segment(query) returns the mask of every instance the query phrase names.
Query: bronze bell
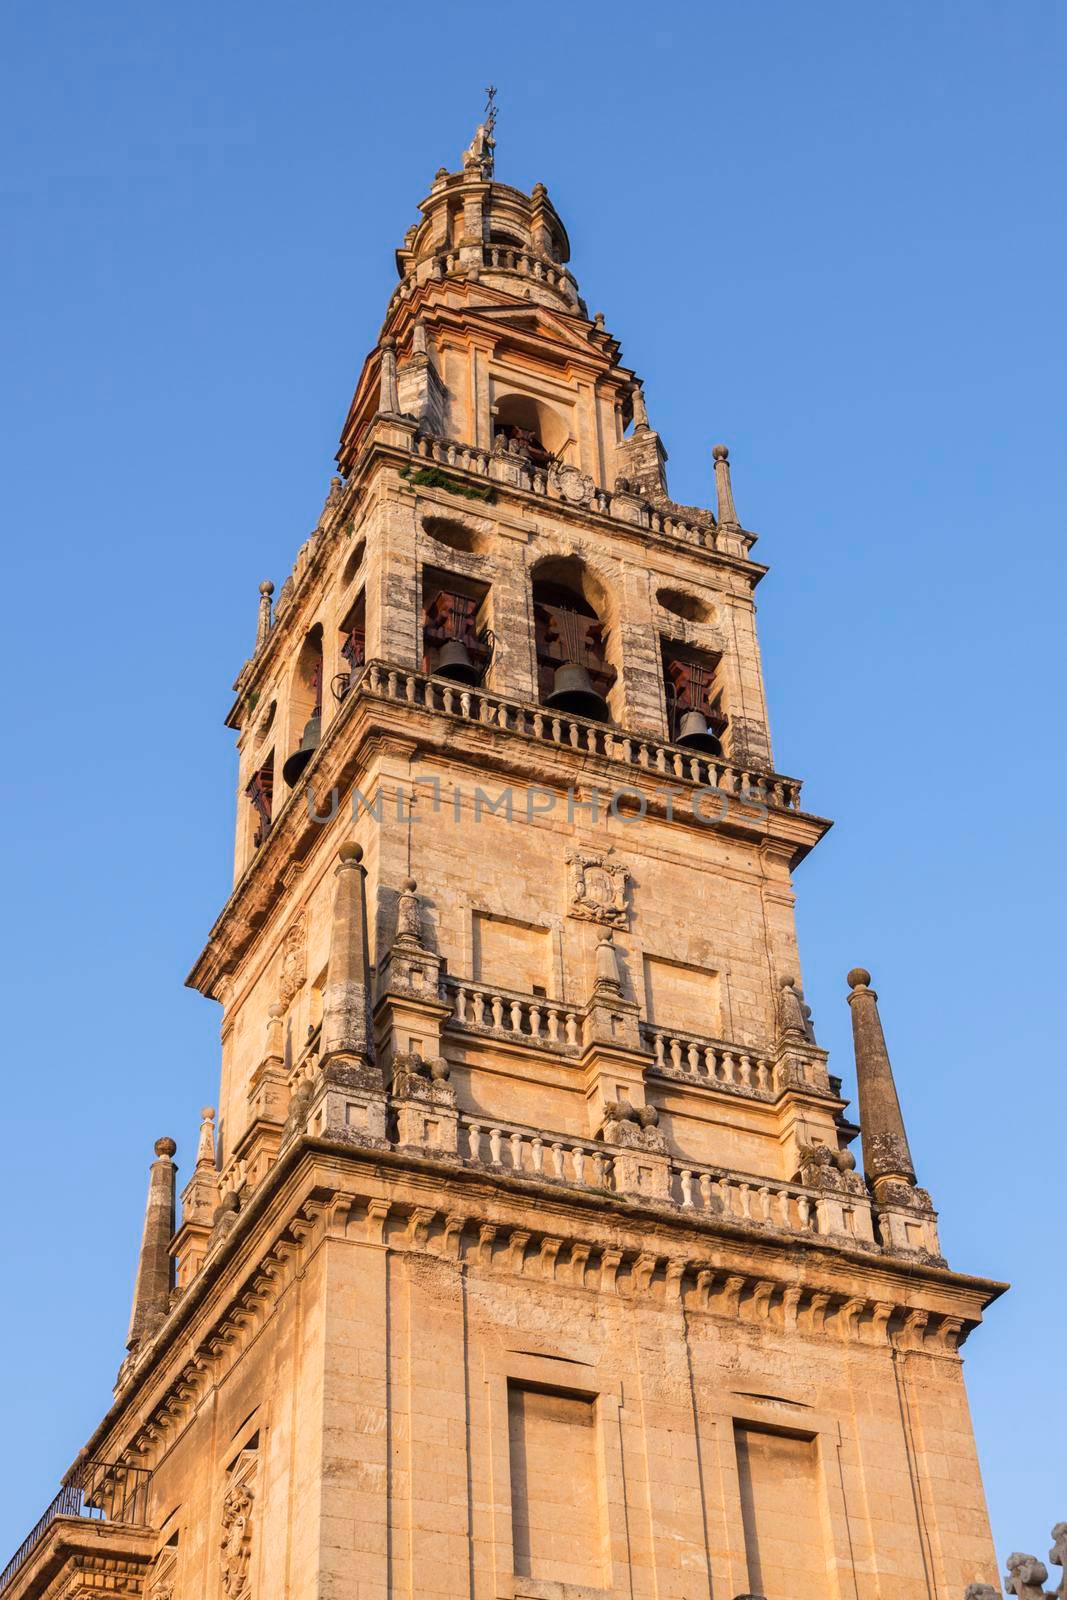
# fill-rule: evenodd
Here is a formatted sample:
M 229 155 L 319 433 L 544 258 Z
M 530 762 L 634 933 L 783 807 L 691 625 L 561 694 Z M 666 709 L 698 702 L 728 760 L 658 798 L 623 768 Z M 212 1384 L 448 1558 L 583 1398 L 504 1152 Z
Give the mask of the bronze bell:
M 471 659 L 467 646 L 459 639 L 450 639 L 445 642 L 440 649 L 435 671 L 437 676 L 443 676 L 454 681 L 470 685 L 476 684 L 480 678 L 480 672 Z
M 587 669 L 582 665 L 566 661 L 555 669 L 553 689 L 544 702 L 547 707 L 575 715 L 603 721 L 610 719 L 608 703 L 595 689 Z
M 711 732 L 705 714 L 697 709 L 690 709 L 683 715 L 675 741 L 679 746 L 715 756 L 722 756 L 721 741 Z
M 315 712 L 305 725 L 300 745 L 286 760 L 282 769 L 282 775 L 285 782 L 290 788 L 295 786 L 318 746 L 321 734 L 321 713 Z

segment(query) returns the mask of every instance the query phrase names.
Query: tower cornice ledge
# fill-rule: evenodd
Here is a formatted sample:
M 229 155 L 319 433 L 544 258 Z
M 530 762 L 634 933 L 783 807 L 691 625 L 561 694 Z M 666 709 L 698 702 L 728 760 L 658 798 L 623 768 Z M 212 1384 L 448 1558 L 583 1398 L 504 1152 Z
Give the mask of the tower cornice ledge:
M 533 1265 L 535 1240 L 545 1237 L 613 1258 L 610 1284 L 584 1278 L 575 1288 L 618 1295 L 617 1268 L 652 1259 L 655 1284 L 632 1277 L 622 1297 L 664 1304 L 663 1267 L 686 1312 L 767 1320 L 771 1303 L 787 1290 L 800 1289 L 815 1335 L 832 1319 L 840 1337 L 885 1344 L 892 1322 L 897 1346 L 954 1358 L 957 1349 L 1008 1285 L 915 1260 L 852 1248 L 844 1240 L 773 1233 L 714 1218 L 698 1225 L 675 1205 L 469 1167 L 412 1150 L 372 1149 L 304 1133 L 284 1150 L 159 1330 L 121 1373 L 114 1401 L 69 1470 L 100 1455 L 150 1467 L 196 1409 L 202 1389 L 221 1378 L 262 1326 L 287 1288 L 326 1239 L 432 1253 L 468 1271 L 524 1273 L 526 1251 Z M 485 1224 L 501 1245 L 521 1239 L 519 1258 L 504 1250 L 486 1260 L 474 1241 L 464 1253 L 460 1236 L 449 1250 L 442 1229 L 449 1219 L 473 1230 Z M 721 1287 L 722 1304 L 707 1299 L 709 1280 Z M 416 1216 L 427 1224 L 417 1233 L 410 1224 Z M 531 1228 L 531 1202 L 536 1203 L 537 1224 Z

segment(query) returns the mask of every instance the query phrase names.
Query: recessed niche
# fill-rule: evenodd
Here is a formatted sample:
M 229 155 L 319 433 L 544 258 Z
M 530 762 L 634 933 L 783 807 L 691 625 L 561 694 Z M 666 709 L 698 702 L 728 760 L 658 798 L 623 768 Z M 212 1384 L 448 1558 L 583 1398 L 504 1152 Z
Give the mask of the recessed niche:
M 665 588 L 657 592 L 657 601 L 661 608 L 670 613 L 692 622 L 703 623 L 711 622 L 715 616 L 715 608 L 697 596 L 680 590 Z
M 366 539 L 360 539 L 350 554 L 345 564 L 342 575 L 342 588 L 346 588 L 354 580 L 362 565 L 366 551 Z
M 485 548 L 487 539 L 484 535 L 457 522 L 445 518 L 430 517 L 423 520 L 424 531 L 437 542 L 454 550 L 470 554 L 480 554 Z

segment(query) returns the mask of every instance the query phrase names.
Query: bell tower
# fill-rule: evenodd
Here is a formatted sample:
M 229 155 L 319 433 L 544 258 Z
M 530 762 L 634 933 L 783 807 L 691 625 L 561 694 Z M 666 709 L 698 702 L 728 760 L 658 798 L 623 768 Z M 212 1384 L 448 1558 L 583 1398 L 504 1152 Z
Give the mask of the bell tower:
M 261 585 L 254 651 L 239 672 L 229 721 L 239 748 L 234 885 L 188 981 L 222 1007 L 219 1107 L 206 1109 L 179 1206 L 172 1140 L 156 1143 L 129 1343 L 112 1404 L 64 1482 L 106 1521 L 45 1532 L 7 1580 L 12 1595 L 59 1594 L 75 1552 L 104 1590 L 179 1600 L 624 1600 L 952 1600 L 996 1574 L 958 1349 L 1003 1285 L 961 1274 L 943 1260 L 934 1208 L 914 1169 L 870 973 L 848 974 L 860 1126 L 819 1043 L 801 983 L 791 875 L 829 828 L 774 765 L 753 607 L 763 568 L 735 506 L 727 447 L 711 450 L 715 510 L 671 500 L 664 447 L 618 341 L 580 295 L 566 230 L 541 183 L 528 196 L 496 179 L 491 124 L 452 171 L 439 170 L 397 255 L 398 283 L 347 413 L 326 505 L 282 586 Z

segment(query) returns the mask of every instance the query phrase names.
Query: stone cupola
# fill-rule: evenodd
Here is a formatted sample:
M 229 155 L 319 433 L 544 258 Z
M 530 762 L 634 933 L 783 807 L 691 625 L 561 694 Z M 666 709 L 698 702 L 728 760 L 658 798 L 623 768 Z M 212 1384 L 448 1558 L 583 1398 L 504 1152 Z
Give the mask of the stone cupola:
M 429 196 L 419 204 L 422 220 L 407 231 L 403 246 L 395 252 L 401 284 L 409 287 L 454 276 L 467 277 L 533 301 L 586 315 L 576 281 L 568 269 L 570 246 L 566 230 L 549 199 L 544 183 L 535 184 L 530 195 L 493 180 L 492 137 L 480 126 L 463 157 L 462 170 L 450 173 L 443 167 L 436 173 Z

